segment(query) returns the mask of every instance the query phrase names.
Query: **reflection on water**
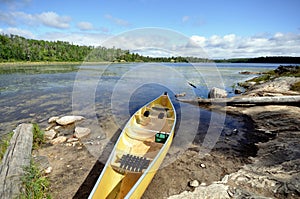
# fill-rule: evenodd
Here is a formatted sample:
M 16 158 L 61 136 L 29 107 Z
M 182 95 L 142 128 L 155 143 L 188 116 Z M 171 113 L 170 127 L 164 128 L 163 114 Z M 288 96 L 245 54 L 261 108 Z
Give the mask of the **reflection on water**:
M 163 77 L 167 80 L 168 84 L 173 86 L 176 91 L 187 92 L 191 98 L 193 93 L 200 96 L 207 96 L 208 89 L 213 85 L 224 85 L 225 89 L 231 92 L 233 84 L 251 77 L 248 75 L 240 75 L 238 71 L 263 71 L 275 68 L 278 65 L 252 64 L 218 64 L 217 70 L 211 64 L 154 64 L 165 69 L 148 73 L 136 72 L 135 68 L 140 66 L 147 67 L 147 64 L 121 64 L 86 66 L 79 67 L 73 66 L 60 66 L 4 67 L 0 67 L 0 135 L 7 133 L 15 128 L 17 124 L 24 122 L 37 122 L 45 126 L 49 117 L 57 115 L 61 115 L 72 114 L 72 107 L 74 87 L 74 80 L 84 81 L 79 83 L 84 86 L 84 90 L 89 91 L 91 85 L 96 83 L 93 102 L 96 115 L 98 119 L 104 121 L 113 115 L 115 107 L 111 106 L 112 95 L 116 88 L 126 88 L 121 91 L 125 93 L 132 85 L 125 84 L 131 82 L 130 78 L 140 79 L 138 81 L 153 79 L 154 76 Z M 156 97 L 167 89 L 162 85 L 157 85 L 153 82 L 134 86 L 137 89 L 129 95 L 129 101 L 124 98 L 120 98 L 118 120 L 125 121 L 131 113 L 150 100 Z M 180 104 L 173 99 L 178 110 L 189 106 Z M 197 88 L 190 87 L 186 82 L 192 82 Z M 83 103 L 82 111 L 90 106 Z M 82 75 L 83 79 L 78 79 L 78 72 Z M 124 110 L 129 110 L 130 113 L 125 113 Z M 174 72 L 171 73 L 165 72 L 169 70 Z M 199 118 L 194 118 L 194 120 L 199 120 Z M 122 86 L 117 84 L 121 82 Z M 126 107 L 122 106 L 126 103 Z

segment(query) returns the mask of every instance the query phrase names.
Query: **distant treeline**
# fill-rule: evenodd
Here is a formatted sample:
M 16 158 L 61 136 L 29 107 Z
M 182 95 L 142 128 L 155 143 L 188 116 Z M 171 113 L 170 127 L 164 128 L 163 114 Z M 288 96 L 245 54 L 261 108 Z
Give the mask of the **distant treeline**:
M 41 61 L 62 62 L 76 62 L 87 61 L 100 62 L 104 61 L 111 62 L 215 62 L 246 63 L 300 63 L 300 57 L 268 57 L 248 58 L 232 59 L 212 60 L 204 58 L 192 57 L 157 57 L 143 56 L 136 53 L 132 53 L 128 50 L 113 47 L 113 48 L 87 46 L 72 45 L 68 42 L 58 41 L 49 41 L 29 39 L 20 36 L 0 34 L 0 62 L 29 61 L 37 62 Z
M 300 57 L 279 56 L 278 56 L 270 56 L 266 57 L 248 58 L 239 58 L 231 59 L 213 60 L 216 62 L 220 63 L 224 62 L 235 63 L 283 63 L 296 64 L 300 63 Z

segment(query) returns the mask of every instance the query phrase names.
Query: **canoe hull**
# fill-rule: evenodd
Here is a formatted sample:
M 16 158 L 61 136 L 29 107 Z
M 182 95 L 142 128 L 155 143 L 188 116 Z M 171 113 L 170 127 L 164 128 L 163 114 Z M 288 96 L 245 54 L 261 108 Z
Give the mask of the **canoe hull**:
M 163 161 L 172 143 L 176 121 L 176 113 L 173 105 L 169 97 L 165 94 L 164 94 L 144 106 L 135 113 L 126 124 L 103 170 L 89 197 L 98 199 L 105 198 L 111 199 L 132 198 L 141 198 Z M 143 113 L 151 110 L 151 123 L 139 125 Z M 157 142 L 157 135 L 162 133 L 162 134 L 168 135 L 163 143 Z M 134 164 L 133 165 L 132 160 L 139 161 Z M 145 164 L 146 166 L 142 167 L 140 166 Z

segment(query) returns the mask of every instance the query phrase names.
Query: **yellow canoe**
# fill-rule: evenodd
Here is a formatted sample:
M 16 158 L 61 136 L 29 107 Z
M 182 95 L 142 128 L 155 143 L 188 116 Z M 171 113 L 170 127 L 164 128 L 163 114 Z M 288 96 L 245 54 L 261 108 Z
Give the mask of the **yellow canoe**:
M 141 108 L 132 116 L 125 126 L 108 160 L 89 197 L 91 199 L 116 199 L 127 198 L 136 199 L 141 197 L 160 166 L 168 151 L 173 139 L 176 120 L 176 113 L 173 105 L 167 93 L 165 93 Z

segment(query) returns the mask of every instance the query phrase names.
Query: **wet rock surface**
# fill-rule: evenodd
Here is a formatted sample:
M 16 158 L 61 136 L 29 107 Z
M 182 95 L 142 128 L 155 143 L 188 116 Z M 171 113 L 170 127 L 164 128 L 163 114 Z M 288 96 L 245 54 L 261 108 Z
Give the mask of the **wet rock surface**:
M 171 199 L 176 198 L 300 198 L 300 140 L 300 106 L 278 106 L 270 105 L 268 106 L 236 107 L 226 107 L 227 113 L 238 115 L 238 114 L 247 116 L 255 126 L 255 132 L 253 136 L 260 136 L 256 141 L 257 152 L 253 157 L 249 157 L 249 162 L 245 164 L 235 171 L 223 176 L 223 179 L 204 187 L 198 187 L 192 192 L 185 191 L 178 195 L 170 197 Z M 299 77 L 280 77 L 264 83 L 260 83 L 256 85 L 251 85 L 249 90 L 243 96 L 273 96 L 291 94 L 296 95 L 300 94 L 290 90 L 291 85 L 300 81 Z M 217 189 L 211 189 L 215 184 L 219 185 Z M 280 69 L 281 71 L 286 69 Z

